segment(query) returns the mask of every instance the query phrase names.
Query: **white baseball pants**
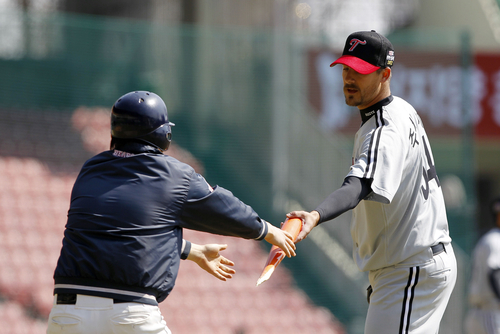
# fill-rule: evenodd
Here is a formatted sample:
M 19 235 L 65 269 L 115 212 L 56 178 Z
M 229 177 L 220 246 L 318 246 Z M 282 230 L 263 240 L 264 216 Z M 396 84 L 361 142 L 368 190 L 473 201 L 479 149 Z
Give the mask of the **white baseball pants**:
M 430 252 L 426 260 L 419 265 L 408 266 L 404 264 L 370 271 L 369 279 L 373 289 L 368 310 L 365 326 L 365 334 L 391 333 L 396 334 L 438 334 L 439 326 L 455 284 L 457 276 L 457 268 L 456 259 L 451 244 L 447 244 L 444 252 L 434 255 Z
M 85 295 L 77 295 L 76 305 L 60 305 L 56 304 L 56 296 L 54 296 L 54 303 L 51 312 L 49 316 L 47 334 L 137 334 L 141 333 L 156 334 L 171 334 L 164 320 L 158 307 L 151 305 L 135 303 L 113 303 L 113 299 L 89 296 Z

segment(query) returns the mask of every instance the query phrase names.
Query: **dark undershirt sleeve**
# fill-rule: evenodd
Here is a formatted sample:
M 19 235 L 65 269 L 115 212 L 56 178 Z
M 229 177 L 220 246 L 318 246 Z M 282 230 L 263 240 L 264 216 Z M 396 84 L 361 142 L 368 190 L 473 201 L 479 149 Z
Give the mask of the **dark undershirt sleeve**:
M 320 217 L 318 224 L 335 218 L 343 213 L 356 207 L 360 201 L 367 197 L 372 192 L 371 187 L 372 180 L 368 179 L 349 176 L 344 181 L 341 187 L 329 195 L 315 210 L 319 213 Z
M 500 300 L 500 267 L 499 269 L 495 269 L 490 271 L 489 276 L 490 284 L 493 291 L 496 297 Z

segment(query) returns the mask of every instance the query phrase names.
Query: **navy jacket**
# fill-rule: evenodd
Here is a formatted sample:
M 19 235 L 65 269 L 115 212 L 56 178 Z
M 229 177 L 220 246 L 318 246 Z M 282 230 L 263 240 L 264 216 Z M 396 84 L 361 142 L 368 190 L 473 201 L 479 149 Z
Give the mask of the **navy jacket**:
M 55 271 L 55 293 L 78 293 L 156 305 L 167 297 L 174 286 L 179 267 L 182 243 L 182 229 L 186 228 L 216 234 L 261 240 L 267 233 L 267 225 L 250 206 L 243 203 L 230 192 L 222 187 L 211 188 L 202 176 L 196 173 L 192 167 L 160 152 L 154 147 L 136 143 L 129 143 L 117 150 L 105 151 L 88 160 L 82 168 L 73 188 L 61 253 Z

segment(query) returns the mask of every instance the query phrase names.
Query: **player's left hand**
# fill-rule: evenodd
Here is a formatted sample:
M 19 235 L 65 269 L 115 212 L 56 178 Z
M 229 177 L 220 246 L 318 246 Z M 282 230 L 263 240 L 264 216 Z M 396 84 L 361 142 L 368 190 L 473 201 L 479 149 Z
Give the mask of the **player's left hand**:
M 196 263 L 203 269 L 220 280 L 225 281 L 232 278 L 232 275 L 235 274 L 235 270 L 227 266 L 234 266 L 233 262 L 219 254 L 219 252 L 227 248 L 227 245 L 215 244 L 200 245 L 192 243 L 190 252 L 187 259 Z

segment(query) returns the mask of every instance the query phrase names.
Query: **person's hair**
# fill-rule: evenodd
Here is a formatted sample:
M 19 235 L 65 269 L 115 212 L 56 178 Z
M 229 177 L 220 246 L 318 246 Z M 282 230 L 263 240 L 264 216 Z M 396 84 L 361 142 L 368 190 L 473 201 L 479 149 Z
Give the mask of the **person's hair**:
M 110 150 L 112 150 L 116 148 L 118 140 L 119 142 L 120 140 L 120 139 L 112 137 L 111 136 L 110 146 Z
M 135 142 L 137 143 L 138 142 L 140 143 L 141 141 L 134 139 L 123 139 L 119 138 L 111 137 L 110 148 L 110 150 L 119 149 L 128 143 Z

